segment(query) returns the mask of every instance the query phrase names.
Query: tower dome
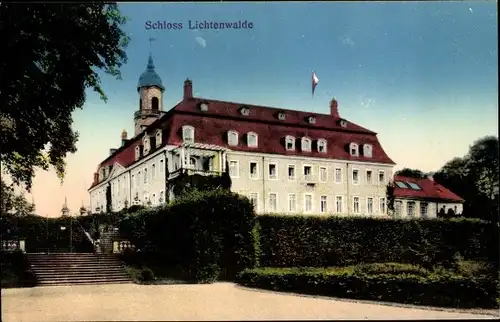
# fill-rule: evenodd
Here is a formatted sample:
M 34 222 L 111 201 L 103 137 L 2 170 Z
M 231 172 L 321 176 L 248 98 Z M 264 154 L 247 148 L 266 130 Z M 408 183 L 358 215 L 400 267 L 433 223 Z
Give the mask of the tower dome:
M 146 72 L 145 70 L 140 76 L 137 87 L 138 91 L 143 87 L 149 87 L 154 86 L 159 87 L 162 91 L 163 93 L 164 89 L 160 76 L 156 73 L 155 68 L 151 54 L 149 56 Z

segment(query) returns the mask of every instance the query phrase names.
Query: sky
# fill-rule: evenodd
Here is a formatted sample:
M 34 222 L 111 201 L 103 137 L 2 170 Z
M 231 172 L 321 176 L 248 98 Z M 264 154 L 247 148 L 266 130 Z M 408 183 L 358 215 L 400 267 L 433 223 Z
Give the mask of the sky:
M 101 73 L 102 85 L 109 99 L 106 104 L 89 89 L 84 109 L 75 111 L 73 127 L 80 133 L 77 152 L 67 157 L 67 175 L 62 185 L 54 172 L 37 171 L 30 199 L 34 198 L 38 214 L 52 217 L 59 216 L 65 196 L 73 213 L 83 204 L 88 205 L 88 188 L 98 165 L 109 153 L 109 149 L 119 147 L 121 130 L 134 133 L 133 114 L 139 107 L 139 99 L 136 87 L 139 76 L 146 68 L 148 53 L 152 51 L 156 68 L 166 88 L 163 103 L 167 110 L 182 100 L 183 82 L 186 78 L 192 79 L 194 96 L 329 114 L 330 98 L 336 97 L 343 118 L 376 132 L 384 150 L 397 163 L 395 170 L 407 167 L 428 171 L 436 171 L 452 158 L 465 155 L 475 139 L 488 135 L 498 136 L 498 76 L 497 6 L 495 1 L 411 2 L 229 3 L 122 3 L 119 9 L 130 19 L 123 29 L 132 39 L 127 49 L 128 63 L 122 67 L 122 81 Z M 246 21 L 253 24 L 253 29 L 221 30 L 195 30 L 188 25 L 203 21 Z M 181 29 L 149 29 L 157 21 L 181 25 Z M 319 81 L 313 98 L 311 94 L 311 73 L 314 69 Z M 150 45 L 149 37 L 156 38 Z

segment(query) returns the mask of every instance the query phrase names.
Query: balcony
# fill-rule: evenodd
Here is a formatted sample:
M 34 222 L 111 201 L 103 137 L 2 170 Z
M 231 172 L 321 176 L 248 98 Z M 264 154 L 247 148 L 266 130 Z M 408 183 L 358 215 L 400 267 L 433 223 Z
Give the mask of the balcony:
M 135 120 L 140 118 L 153 117 L 161 116 L 166 113 L 166 112 L 158 110 L 149 110 L 145 109 L 147 110 L 141 110 L 134 112 L 134 118 Z
M 222 173 L 218 171 L 206 170 L 194 168 L 181 168 L 179 169 L 174 171 L 170 173 L 169 174 L 168 181 L 177 177 L 181 174 L 193 175 L 210 176 L 220 176 Z
M 316 176 L 315 176 L 311 174 L 306 174 L 304 175 L 303 176 L 303 180 L 306 184 L 311 185 L 312 185 L 316 184 L 317 180 Z

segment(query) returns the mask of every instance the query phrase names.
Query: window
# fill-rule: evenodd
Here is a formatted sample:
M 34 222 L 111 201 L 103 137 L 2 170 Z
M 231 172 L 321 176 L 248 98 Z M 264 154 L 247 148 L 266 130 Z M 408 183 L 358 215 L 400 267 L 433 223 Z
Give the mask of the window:
M 159 198 L 159 202 L 160 204 L 164 202 L 165 202 L 164 195 L 164 191 L 160 191 Z
M 353 211 L 354 213 L 358 213 L 360 212 L 359 201 L 359 197 L 353 197 Z
M 364 144 L 363 147 L 363 155 L 366 157 L 371 158 L 372 156 L 372 145 L 368 144 Z
M 402 201 L 395 201 L 394 204 L 394 210 L 395 216 L 399 217 L 403 214 L 401 214 L 402 206 Z
M 250 165 L 250 178 L 253 179 L 257 179 L 258 177 L 258 166 L 257 162 L 250 162 L 249 167 Z
M 327 211 L 327 196 L 321 196 L 320 199 L 320 212 L 322 213 L 326 213 Z
M 157 149 L 160 145 L 161 147 L 162 141 L 162 134 L 161 130 L 157 130 L 155 136 L 155 141 L 156 147 Z
M 257 147 L 258 145 L 258 137 L 256 133 L 250 132 L 247 135 L 247 145 L 250 147 Z
M 162 173 L 164 172 L 164 161 L 162 158 L 160 161 L 159 168 L 159 172 Z
M 358 144 L 354 143 L 350 143 L 350 155 L 353 156 L 359 156 L 359 152 L 358 148 L 359 150 Z
M 135 177 L 133 174 L 131 177 L 132 184 L 131 185 L 133 189 L 135 186 Z
M 372 183 L 373 185 L 372 170 L 367 170 L 366 173 L 366 178 L 367 184 L 371 185 Z
M 367 199 L 367 213 L 369 214 L 373 214 L 373 198 L 369 197 Z
M 154 194 L 152 194 L 152 199 L 151 200 L 153 205 L 156 205 L 156 195 Z
M 307 180 L 311 180 L 312 178 L 312 166 L 304 166 L 303 169 L 304 179 Z
M 157 97 L 153 97 L 151 101 L 152 104 L 151 108 L 152 106 L 152 110 L 159 110 L 159 101 Z
M 289 212 L 296 212 L 296 195 L 294 194 L 289 194 L 288 197 L 288 208 Z
M 311 140 L 309 138 L 303 137 L 301 141 L 301 150 L 305 152 L 311 152 Z
M 288 165 L 288 179 L 291 180 L 295 180 L 295 165 Z
M 154 180 L 156 176 L 156 168 L 155 164 L 152 164 L 151 168 L 151 172 L 152 180 Z
M 230 177 L 236 178 L 239 177 L 239 165 L 238 161 L 232 160 L 229 163 L 229 173 Z
M 414 190 L 421 190 L 421 189 L 416 183 L 410 182 L 406 182 L 408 186 Z
M 399 188 L 408 189 L 408 185 L 407 187 L 406 184 L 400 181 L 396 181 L 395 183 Z
M 118 179 L 118 183 L 116 188 L 117 190 L 117 194 L 119 197 L 121 188 L 120 182 L 120 179 Z
M 135 148 L 135 158 L 137 161 L 140 157 L 140 147 L 138 144 Z
M 336 168 L 335 171 L 335 182 L 337 183 L 341 183 L 342 181 L 342 169 L 340 168 Z
M 182 134 L 183 142 L 187 144 L 191 144 L 194 143 L 194 127 L 186 125 L 185 124 L 182 128 Z
M 277 165 L 275 164 L 269 164 L 268 167 L 268 175 L 270 180 L 276 180 L 277 178 Z
M 305 212 L 312 212 L 312 195 L 310 194 L 306 194 L 304 197 L 304 208 Z
M 426 218 L 428 215 L 428 203 L 422 202 L 420 204 L 420 216 L 424 218 Z
M 319 139 L 317 142 L 317 146 L 318 152 L 322 153 L 326 153 L 327 151 L 327 141 L 324 139 Z
M 274 212 L 278 211 L 277 210 L 277 194 L 275 193 L 270 193 L 269 196 L 269 211 Z
M 147 168 L 144 168 L 144 183 L 146 184 L 148 181 L 148 173 Z
M 292 136 L 286 136 L 285 140 L 285 144 L 286 150 L 291 151 L 295 150 L 295 138 Z
M 338 213 L 342 213 L 343 211 L 343 197 L 341 196 L 336 196 L 336 212 Z
M 235 131 L 228 131 L 228 144 L 231 146 L 237 146 L 238 144 L 238 133 Z
M 145 136 L 143 140 L 143 153 L 146 154 L 149 152 L 150 148 L 150 141 L 146 133 Z
M 415 215 L 415 202 L 411 201 L 408 201 L 407 204 L 407 215 L 410 217 L 414 217 Z
M 258 194 L 256 193 L 250 193 L 250 197 L 249 198 L 254 207 L 254 210 L 257 211 L 258 207 Z
M 379 210 L 381 214 L 385 214 L 386 212 L 386 203 L 385 198 L 380 198 L 379 201 Z
M 359 171 L 357 169 L 353 169 L 352 174 L 352 181 L 354 184 L 358 184 L 359 182 Z
M 194 169 L 196 168 L 197 163 L 197 159 L 194 157 L 190 157 L 189 160 L 189 166 Z
M 381 185 L 385 184 L 385 172 L 383 171 L 379 171 L 379 184 L 383 184 Z
M 322 182 L 326 182 L 327 180 L 327 168 L 325 167 L 321 167 L 319 168 L 320 176 L 320 181 Z

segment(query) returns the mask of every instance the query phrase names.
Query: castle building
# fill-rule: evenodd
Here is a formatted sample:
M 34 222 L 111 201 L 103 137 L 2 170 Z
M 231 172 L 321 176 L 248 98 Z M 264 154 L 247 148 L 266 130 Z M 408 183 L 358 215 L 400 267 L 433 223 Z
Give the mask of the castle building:
M 128 139 L 126 131 L 122 132 L 120 148 L 110 149 L 110 155 L 99 164 L 89 191 L 91 212 L 104 211 L 110 201 L 113 212 L 134 204 L 157 205 L 175 197 L 169 183 L 181 173 L 220 174 L 227 169 L 232 181 L 232 190 L 248 197 L 254 204 L 257 213 L 285 213 L 386 215 L 386 187 L 393 174 L 394 163 L 384 151 L 378 140 L 376 133 L 341 117 L 338 104 L 334 98 L 330 103 L 330 114 L 324 114 L 193 97 L 193 83 L 188 78 L 184 83 L 184 92 L 182 100 L 167 112 L 163 110 L 163 97 L 165 91 L 150 54 L 146 71 L 140 76 L 137 88 L 139 95 L 139 110 L 134 113 L 135 127 L 134 137 Z

